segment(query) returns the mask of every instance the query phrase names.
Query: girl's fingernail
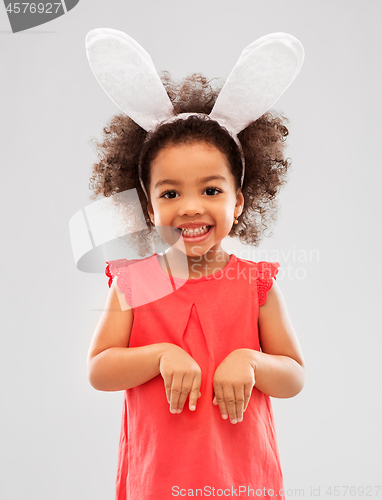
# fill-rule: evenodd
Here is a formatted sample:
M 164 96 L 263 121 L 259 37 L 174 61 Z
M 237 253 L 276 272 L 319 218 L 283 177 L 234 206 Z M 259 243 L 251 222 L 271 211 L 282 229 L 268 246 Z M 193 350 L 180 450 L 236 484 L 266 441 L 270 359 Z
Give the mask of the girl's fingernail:
M 192 405 L 190 408 L 191 411 L 194 411 L 196 409 L 195 405 Z
M 176 410 L 174 409 L 170 409 L 170 412 L 174 414 L 176 413 Z
M 223 419 L 227 419 L 229 417 L 225 414 L 223 414 L 222 417 Z
M 181 413 L 182 411 L 183 410 L 179 409 L 178 408 L 177 413 Z
M 235 420 L 234 418 L 231 422 L 232 424 L 236 424 L 237 422 L 236 418 Z
M 237 422 L 238 420 L 238 422 L 242 422 L 243 418 L 238 418 Z

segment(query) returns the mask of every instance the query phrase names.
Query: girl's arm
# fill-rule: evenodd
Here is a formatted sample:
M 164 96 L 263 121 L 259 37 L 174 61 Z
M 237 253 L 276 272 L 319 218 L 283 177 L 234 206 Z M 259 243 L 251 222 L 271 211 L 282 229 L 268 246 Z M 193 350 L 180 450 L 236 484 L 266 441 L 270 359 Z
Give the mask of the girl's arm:
M 164 384 L 164 395 L 167 399 L 172 413 L 180 413 L 189 395 L 189 409 L 195 411 L 197 400 L 200 396 L 201 374 L 200 367 L 192 357 L 179 346 L 169 343 L 160 343 L 132 348 L 128 347 L 133 323 L 133 313 L 123 294 L 113 282 L 107 300 L 105 309 L 98 323 L 92 339 L 88 354 L 88 375 L 91 385 L 96 389 L 106 391 L 115 391 L 129 389 L 140 385 L 159 375 L 163 376 Z
M 109 291 L 105 308 L 95 329 L 89 350 L 87 361 L 89 381 L 95 389 L 105 391 L 115 391 L 127 389 L 137 386 L 146 382 L 159 374 L 159 360 L 165 349 L 165 344 L 154 344 L 136 348 L 128 348 L 133 321 L 133 315 L 131 307 L 126 303 L 120 304 L 121 296 L 113 282 Z
M 255 387 L 262 392 L 270 396 L 280 398 L 287 398 L 295 396 L 302 390 L 305 380 L 305 368 L 303 356 L 299 343 L 278 284 L 274 281 L 272 287 L 267 294 L 267 300 L 259 309 L 259 333 L 262 352 L 256 351 L 251 351 L 255 373 Z
M 305 379 L 305 368 L 302 352 L 295 332 L 290 319 L 280 289 L 274 281 L 272 287 L 267 294 L 267 300 L 259 309 L 259 331 L 261 351 L 245 348 L 235 350 L 228 355 L 219 366 L 215 372 L 213 383 L 214 387 L 214 393 L 213 404 L 218 405 L 223 418 L 229 418 L 232 423 L 241 422 L 250 399 L 252 390 L 254 386 L 260 391 L 270 396 L 280 398 L 287 398 L 295 396 L 302 390 Z

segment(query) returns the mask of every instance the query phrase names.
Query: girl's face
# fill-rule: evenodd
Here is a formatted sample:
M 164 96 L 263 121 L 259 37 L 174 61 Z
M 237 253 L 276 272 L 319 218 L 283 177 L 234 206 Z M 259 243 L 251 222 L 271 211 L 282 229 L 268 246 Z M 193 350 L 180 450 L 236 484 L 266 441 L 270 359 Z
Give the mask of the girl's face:
M 242 213 L 244 198 L 240 190 L 235 191 L 234 178 L 230 170 L 228 161 L 225 155 L 213 145 L 199 142 L 189 144 L 171 145 L 159 151 L 151 165 L 150 192 L 150 201 L 148 205 L 148 210 L 151 220 L 155 226 L 178 228 L 192 225 L 203 228 L 193 232 L 187 231 L 181 233 L 184 247 L 188 256 L 200 256 L 209 251 L 221 251 L 220 243 L 228 234 L 233 226 L 234 218 Z

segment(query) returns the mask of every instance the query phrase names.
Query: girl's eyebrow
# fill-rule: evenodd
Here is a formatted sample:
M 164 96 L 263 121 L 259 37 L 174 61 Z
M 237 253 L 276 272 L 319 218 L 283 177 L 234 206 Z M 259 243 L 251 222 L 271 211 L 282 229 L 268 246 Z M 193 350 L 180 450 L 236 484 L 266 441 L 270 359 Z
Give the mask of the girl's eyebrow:
M 214 175 L 202 178 L 199 179 L 199 183 L 204 183 L 213 180 L 222 180 L 222 181 L 227 183 L 227 181 L 225 177 L 220 175 Z M 166 179 L 164 180 L 159 181 L 155 184 L 154 188 L 156 188 L 164 184 L 178 185 L 183 183 L 184 182 L 170 179 Z

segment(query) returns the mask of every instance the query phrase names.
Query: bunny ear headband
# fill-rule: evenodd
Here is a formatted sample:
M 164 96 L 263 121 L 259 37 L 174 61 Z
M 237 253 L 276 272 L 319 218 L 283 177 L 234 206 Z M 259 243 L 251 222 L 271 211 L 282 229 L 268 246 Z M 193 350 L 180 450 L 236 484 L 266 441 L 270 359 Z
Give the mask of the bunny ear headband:
M 294 36 L 284 33 L 273 33 L 260 38 L 245 48 L 227 79 L 209 116 L 228 131 L 242 151 L 237 135 L 251 123 L 255 121 L 274 105 L 296 77 L 300 70 L 304 59 L 304 50 L 301 43 Z M 201 113 L 186 113 L 176 114 L 149 54 L 133 39 L 123 32 L 105 28 L 91 30 L 86 37 L 87 55 L 92 71 L 104 90 L 118 107 L 147 132 L 155 130 L 158 125 Z M 101 231 L 94 231 L 94 225 L 101 227 L 102 223 L 94 218 L 93 231 L 89 230 L 89 220 L 78 223 L 85 213 L 80 211 L 71 220 L 71 234 L 73 251 L 78 265 L 79 257 L 87 247 L 95 248 L 94 233 L 102 233 L 102 243 L 111 238 L 110 227 L 106 232 L 107 223 Z M 143 230 L 146 226 L 136 191 L 130 189 L 128 199 L 135 208 L 135 231 Z M 91 205 L 102 204 L 106 207 L 110 201 L 106 198 Z M 244 156 L 242 156 L 243 167 L 241 181 L 242 187 L 245 173 Z M 87 212 L 92 213 L 97 212 L 89 204 Z M 80 227 L 90 235 L 80 236 Z M 147 198 L 147 193 L 140 178 L 143 191 Z M 75 249 L 76 241 L 81 244 Z M 114 235 L 121 236 L 117 231 Z M 72 223 L 76 216 L 78 220 Z
M 264 114 L 268 109 L 272 107 L 296 77 L 303 63 L 304 51 L 300 42 L 294 37 L 285 33 L 275 33 L 260 38 L 245 48 L 222 89 L 209 116 L 227 129 L 241 149 L 237 134 Z M 86 46 L 89 63 L 95 76 L 105 91 L 118 107 L 146 131 L 152 131 L 160 124 L 173 120 L 186 118 L 191 114 L 198 115 L 198 113 L 184 113 L 177 115 L 148 53 L 133 39 L 123 32 L 111 29 L 96 29 L 89 32 L 86 38 Z M 244 159 L 241 184 L 244 178 Z M 143 191 L 147 194 L 141 180 Z

